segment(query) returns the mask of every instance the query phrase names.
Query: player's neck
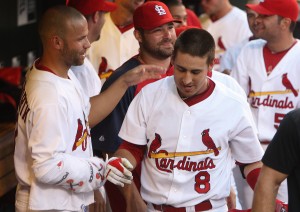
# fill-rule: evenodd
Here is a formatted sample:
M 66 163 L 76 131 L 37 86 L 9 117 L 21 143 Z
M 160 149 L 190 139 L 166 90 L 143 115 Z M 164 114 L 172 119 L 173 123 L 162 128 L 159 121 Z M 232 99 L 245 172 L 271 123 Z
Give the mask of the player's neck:
M 164 59 L 160 59 L 153 57 L 148 54 L 144 53 L 140 53 L 138 56 L 138 58 L 142 64 L 148 64 L 161 66 L 167 69 L 170 67 L 171 57 Z
M 44 66 L 51 70 L 54 74 L 60 77 L 68 79 L 68 71 L 70 67 L 65 65 L 66 64 L 59 62 L 55 62 L 55 63 L 52 61 L 57 61 L 57 59 L 49 58 L 51 57 L 42 56 L 40 59 L 39 64 L 42 66 Z
M 272 53 L 276 53 L 284 51 L 290 48 L 296 43 L 296 39 L 294 38 L 292 34 L 289 36 L 285 37 L 281 37 L 281 39 L 277 40 L 271 40 L 267 42 L 267 46 L 270 50 Z

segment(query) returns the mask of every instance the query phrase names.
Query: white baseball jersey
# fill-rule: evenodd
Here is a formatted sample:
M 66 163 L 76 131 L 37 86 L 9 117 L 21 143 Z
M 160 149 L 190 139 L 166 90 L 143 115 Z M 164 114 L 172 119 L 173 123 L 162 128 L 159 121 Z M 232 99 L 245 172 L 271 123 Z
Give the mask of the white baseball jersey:
M 243 89 L 237 82 L 234 78 L 226 74 L 224 74 L 214 70 L 212 70 L 212 74 L 211 74 L 210 78 L 225 85 L 225 86 L 229 88 L 233 91 L 240 95 L 242 98 L 246 100 L 247 98 L 245 91 Z
M 102 62 L 102 66 L 105 64 L 104 59 L 106 60 L 107 66 L 105 71 L 112 70 L 114 71 L 116 69 L 133 56 L 138 54 L 139 45 L 133 34 L 134 28 L 132 28 L 126 32 L 122 33 L 120 31 L 117 27 L 113 22 L 111 18 L 110 13 L 106 13 L 105 18 L 106 20 L 101 32 L 101 39 L 92 43 L 90 49 L 88 53 L 88 57 L 93 65 L 97 72 L 99 71 L 99 66 Z
M 233 7 L 230 12 L 220 19 L 208 25 L 207 30 L 213 36 L 216 46 L 216 59 L 214 69 L 217 71 L 222 72 L 225 70 L 220 70 L 220 59 L 224 53 L 226 49 L 227 49 L 237 44 L 250 37 L 252 34 L 249 28 L 247 20 L 246 13 L 237 7 Z
M 90 108 L 89 97 L 85 95 L 78 81 L 70 69 L 68 75 L 69 79 L 59 77 L 54 74 L 47 71 L 37 69 L 34 65 L 27 74 L 23 93 L 21 97 L 18 113 L 18 120 L 16 128 L 15 149 L 14 160 L 16 173 L 21 190 L 27 190 L 29 194 L 29 208 L 33 210 L 62 210 L 79 211 L 82 207 L 90 204 L 94 201 L 93 190 L 100 187 L 104 182 L 104 173 L 105 163 L 98 158 L 92 157 L 92 149 L 90 137 L 90 131 L 87 120 Z
M 232 167 L 232 156 L 241 163 L 252 163 L 261 159 L 263 152 L 257 138 L 253 125 L 250 108 L 246 101 L 234 92 L 215 80 L 215 86 L 211 94 L 207 94 L 203 100 L 191 106 L 186 104 L 179 95 L 173 77 L 167 77 L 144 87 L 131 103 L 119 134 L 122 139 L 137 145 L 147 145 L 147 151 L 142 162 L 141 189 L 142 198 L 147 202 L 155 204 L 164 204 L 176 207 L 186 207 L 193 206 L 205 200 L 210 200 L 214 209 L 226 206 L 226 198 L 230 191 L 230 179 Z
M 235 78 L 248 95 L 248 99 L 256 125 L 258 129 L 258 134 L 260 141 L 271 141 L 271 140 L 275 134 L 280 122 L 286 113 L 300 107 L 300 98 L 299 94 L 300 84 L 299 78 L 300 62 L 299 58 L 300 50 L 300 45 L 299 41 L 292 47 L 275 67 L 268 77 L 263 56 L 263 48 L 267 42 L 263 40 L 256 40 L 248 43 L 242 50 L 237 60 L 236 66 L 233 70 L 231 75 Z M 285 87 L 284 80 L 288 81 L 292 88 Z
M 77 78 L 81 85 L 84 91 L 88 97 L 91 97 L 99 94 L 101 89 L 101 81 L 96 71 L 90 62 L 86 57 L 82 66 L 72 66 L 71 69 L 74 74 Z

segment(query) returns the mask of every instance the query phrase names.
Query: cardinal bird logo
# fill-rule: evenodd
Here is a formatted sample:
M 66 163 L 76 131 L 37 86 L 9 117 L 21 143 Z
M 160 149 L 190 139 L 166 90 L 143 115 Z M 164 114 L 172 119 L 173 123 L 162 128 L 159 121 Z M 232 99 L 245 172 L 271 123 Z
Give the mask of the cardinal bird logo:
M 287 73 L 284 73 L 282 76 L 282 83 L 285 87 L 287 89 L 291 90 L 293 93 L 296 98 L 298 95 L 298 91 L 296 90 L 295 89 L 291 83 L 287 76 Z
M 201 134 L 202 136 L 202 141 L 204 145 L 208 148 L 208 150 L 212 149 L 214 151 L 214 155 L 217 156 L 219 155 L 219 151 L 215 144 L 213 140 L 210 136 L 209 133 L 209 129 L 204 129 L 206 130 L 203 130 Z
M 98 70 L 99 76 L 106 71 L 108 65 L 107 60 L 105 57 L 101 57 L 101 61 L 99 65 L 99 69 Z
M 87 147 L 87 138 L 89 135 L 88 131 L 87 130 L 86 128 L 85 130 L 81 120 L 79 118 L 77 121 L 77 130 L 74 143 L 72 149 L 72 151 L 74 151 L 78 148 L 77 147 L 81 145 L 82 146 L 82 150 L 85 151 Z
M 160 135 L 156 133 L 155 132 L 155 137 L 153 141 L 151 142 L 148 153 L 148 157 L 151 158 L 151 153 L 165 153 L 167 156 L 168 152 L 164 150 L 161 150 L 157 152 L 157 149 L 161 147 L 162 143 L 161 142 L 162 140 Z

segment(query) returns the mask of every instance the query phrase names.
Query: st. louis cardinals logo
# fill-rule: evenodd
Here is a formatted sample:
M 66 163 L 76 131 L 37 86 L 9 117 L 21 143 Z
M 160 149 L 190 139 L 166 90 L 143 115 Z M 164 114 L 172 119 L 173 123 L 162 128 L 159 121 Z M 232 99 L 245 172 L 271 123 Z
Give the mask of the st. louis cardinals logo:
M 87 137 L 90 136 L 88 132 L 88 130 L 85 124 L 85 129 L 82 128 L 84 127 L 81 120 L 79 119 L 77 119 L 77 124 L 78 124 L 77 128 L 77 132 L 75 138 L 75 140 L 73 146 L 72 151 L 74 151 L 76 150 L 78 146 L 82 145 L 82 150 L 85 151 L 87 147 Z
M 108 69 L 108 62 L 106 58 L 105 57 L 101 57 L 101 61 L 99 65 L 98 74 L 101 79 L 105 79 L 109 77 L 113 72 L 113 70 L 112 69 Z
M 296 98 L 298 96 L 298 92 L 294 87 L 289 79 L 288 80 L 287 73 L 284 73 L 282 76 L 282 83 L 285 87 L 287 90 L 291 90 L 293 93 Z
M 212 169 L 216 166 L 211 158 L 206 158 L 202 161 L 192 161 L 190 156 L 193 156 L 213 153 L 217 156 L 221 147 L 218 148 L 210 143 L 215 143 L 211 140 L 207 142 L 209 135 L 208 133 L 209 129 L 202 131 L 202 136 L 204 136 L 205 144 L 209 148 L 205 151 L 185 152 L 169 152 L 165 150 L 158 150 L 162 145 L 162 140 L 161 136 L 157 133 L 155 133 L 155 137 L 152 141 L 149 147 L 148 152 L 148 158 L 154 158 L 157 169 L 161 171 L 171 173 L 174 168 L 189 171 L 196 171 L 210 169 Z M 176 165 L 174 158 L 177 157 L 183 157 Z M 205 131 L 205 136 L 203 133 Z
M 155 153 L 153 154 L 159 153 L 163 153 L 167 155 L 168 155 L 168 152 L 164 150 L 161 150 L 157 151 L 157 149 L 161 147 L 161 136 L 159 134 L 155 133 L 155 137 L 153 141 L 151 143 L 148 153 L 148 157 L 151 158 L 151 153 Z
M 166 15 L 166 11 L 165 10 L 162 6 L 156 5 L 155 4 L 155 9 L 159 15 Z
M 203 130 L 201 134 L 202 136 L 202 140 L 203 144 L 208 148 L 206 149 L 211 150 L 209 149 L 213 150 L 215 156 L 218 156 L 219 155 L 219 151 L 215 144 L 213 140 L 210 136 L 209 133 L 209 129 L 204 129 L 206 130 Z

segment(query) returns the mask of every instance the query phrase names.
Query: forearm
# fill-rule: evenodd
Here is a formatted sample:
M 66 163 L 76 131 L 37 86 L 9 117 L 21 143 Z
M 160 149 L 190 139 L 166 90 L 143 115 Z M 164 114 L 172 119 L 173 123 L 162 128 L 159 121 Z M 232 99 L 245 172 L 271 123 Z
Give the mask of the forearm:
M 38 181 L 43 183 L 62 187 L 69 190 L 73 190 L 75 192 L 88 192 L 100 188 L 104 184 L 105 180 L 104 174 L 105 172 L 105 162 L 100 159 L 95 157 L 91 158 L 80 158 L 67 154 L 57 154 L 56 156 L 44 161 L 35 161 L 33 166 L 32 166 L 35 176 Z M 97 174 L 100 177 L 96 177 Z
M 284 175 L 268 167 L 264 166 L 262 167 L 260 174 L 257 184 L 254 191 L 254 196 L 253 201 L 252 212 L 264 212 L 275 211 L 275 202 L 278 191 L 278 189 L 282 181 L 285 177 L 287 175 Z
M 123 196 L 126 202 L 127 207 L 127 211 L 133 212 L 138 211 L 146 211 L 146 205 L 143 200 L 134 182 L 131 184 L 126 185 L 123 187 L 119 187 L 119 189 Z M 124 149 L 118 149 L 114 156 L 123 157 L 127 158 L 132 164 L 134 168 L 136 168 L 137 162 L 135 158 L 128 150 Z
M 100 122 L 109 115 L 116 106 L 123 96 L 128 88 L 128 84 L 124 81 L 122 76 L 116 80 L 110 87 L 103 92 L 98 95 L 93 97 L 90 99 L 91 107 L 89 117 L 89 123 L 91 128 Z

